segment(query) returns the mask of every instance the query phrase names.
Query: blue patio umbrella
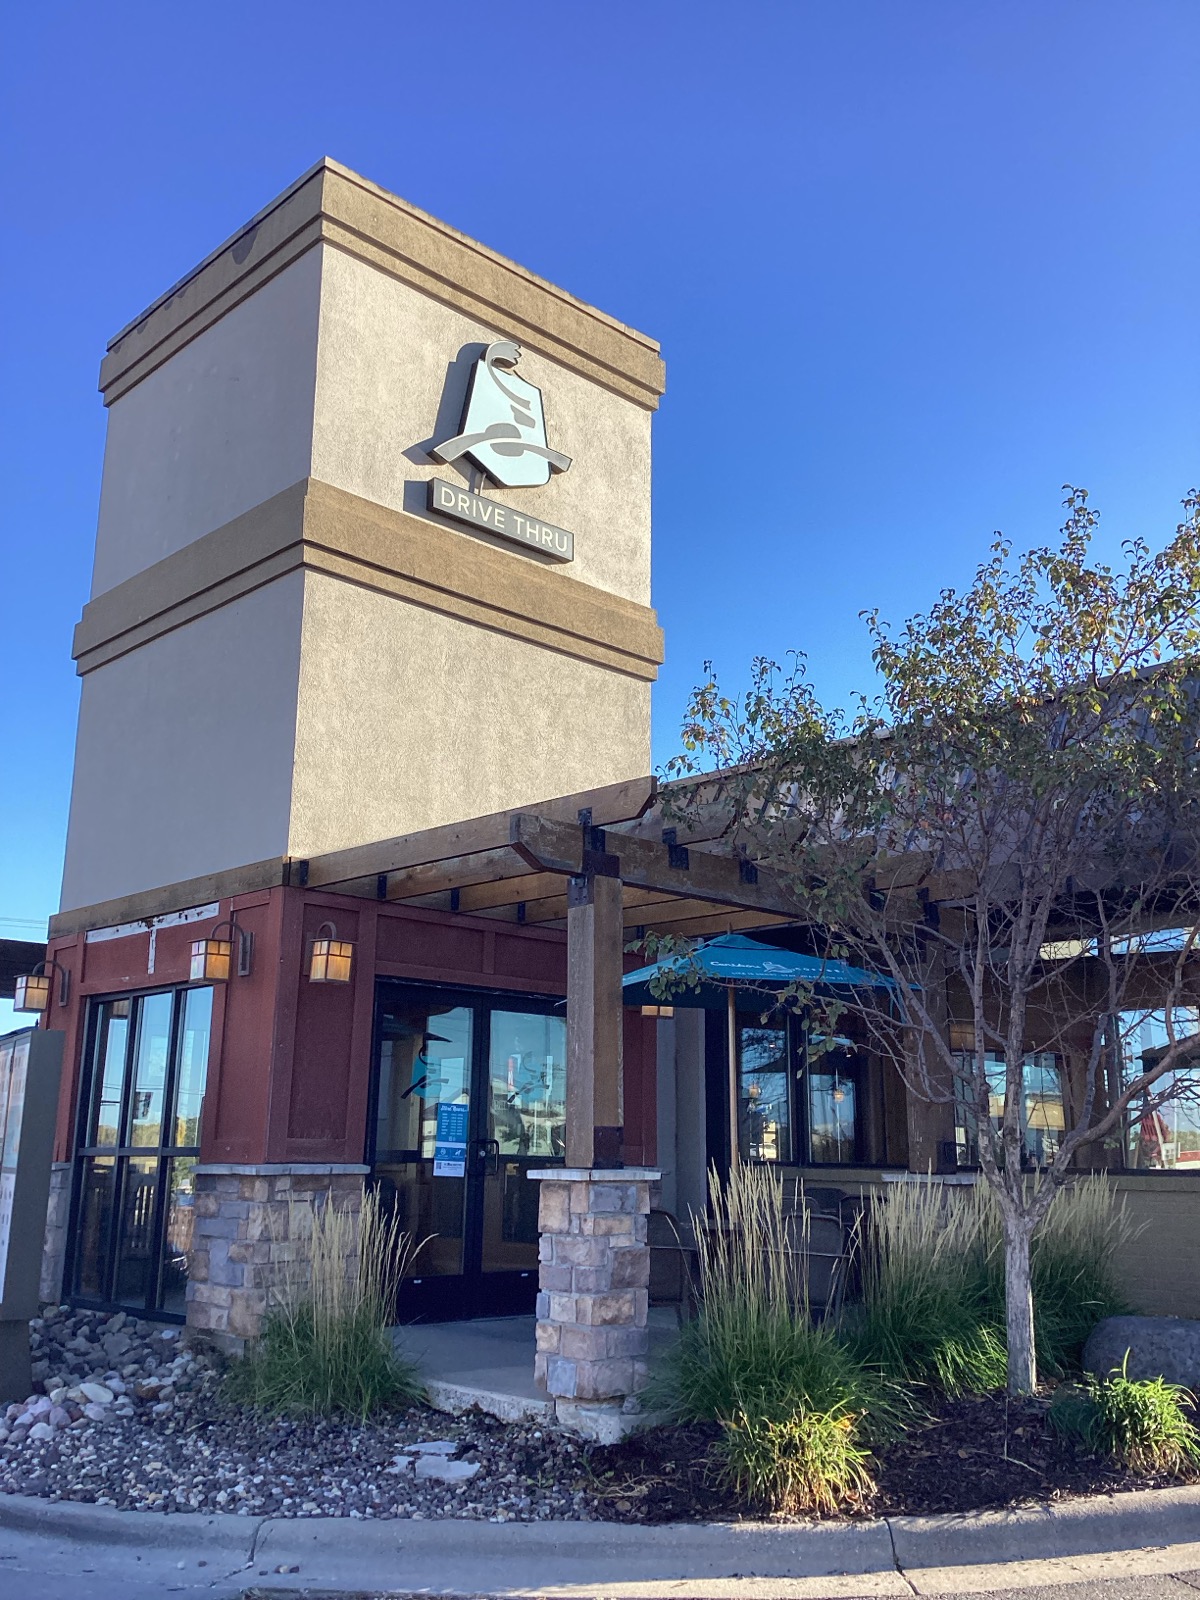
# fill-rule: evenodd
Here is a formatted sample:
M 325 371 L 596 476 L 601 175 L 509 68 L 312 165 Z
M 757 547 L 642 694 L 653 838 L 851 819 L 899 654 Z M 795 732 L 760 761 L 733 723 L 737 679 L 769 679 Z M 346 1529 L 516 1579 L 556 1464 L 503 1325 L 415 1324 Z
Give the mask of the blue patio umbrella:
M 743 935 L 731 933 L 710 940 L 689 954 L 674 955 L 626 974 L 623 983 L 625 1005 L 665 1005 L 726 1010 L 728 1015 L 729 1101 L 732 1163 L 738 1163 L 737 998 L 739 986 L 770 990 L 780 994 L 796 981 L 833 992 L 848 988 L 895 989 L 892 978 L 836 960 L 828 960 L 767 945 Z M 649 985 L 656 974 L 686 973 L 699 978 L 699 986 L 680 987 L 664 997 L 656 996 Z
M 625 1005 L 671 1005 L 726 1009 L 728 991 L 742 985 L 781 992 L 796 981 L 831 991 L 849 987 L 895 988 L 892 978 L 836 960 L 828 960 L 771 946 L 740 934 L 732 933 L 715 938 L 696 948 L 690 955 L 677 954 L 624 975 Z M 655 975 L 686 971 L 700 977 L 700 988 L 681 988 L 666 998 L 655 997 L 650 986 Z

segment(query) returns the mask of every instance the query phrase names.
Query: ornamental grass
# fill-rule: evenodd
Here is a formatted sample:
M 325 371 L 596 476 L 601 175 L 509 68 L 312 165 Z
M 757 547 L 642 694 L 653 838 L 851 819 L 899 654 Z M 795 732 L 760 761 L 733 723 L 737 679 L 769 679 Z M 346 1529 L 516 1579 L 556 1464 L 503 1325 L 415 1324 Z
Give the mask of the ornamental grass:
M 381 1207 L 374 1191 L 364 1193 L 361 1209 L 293 1200 L 288 1204 L 285 1247 L 260 1337 L 226 1375 L 229 1398 L 277 1414 L 348 1414 L 365 1418 L 376 1411 L 408 1405 L 421 1397 L 422 1388 L 415 1368 L 396 1354 L 391 1334 L 396 1288 L 420 1248 Z
M 708 1216 L 694 1217 L 702 1307 L 664 1363 L 651 1400 L 682 1421 L 718 1421 L 723 1431 L 715 1451 L 722 1476 L 749 1501 L 777 1512 L 828 1511 L 859 1502 L 873 1487 L 865 1438 L 869 1423 L 877 1431 L 892 1418 L 892 1398 L 877 1377 L 865 1370 L 831 1324 L 815 1325 L 807 1311 L 804 1264 L 805 1233 L 802 1217 L 789 1213 L 779 1177 L 768 1168 L 741 1164 L 725 1182 L 710 1172 Z
M 1092 1454 L 1103 1455 L 1132 1470 L 1194 1477 L 1200 1468 L 1200 1433 L 1188 1414 L 1196 1404 L 1189 1390 L 1158 1377 L 1136 1381 L 1128 1377 L 1128 1351 L 1123 1365 L 1103 1378 L 1086 1374 L 1079 1385 L 1059 1388 L 1048 1412 L 1050 1425 L 1061 1437 L 1074 1440 Z

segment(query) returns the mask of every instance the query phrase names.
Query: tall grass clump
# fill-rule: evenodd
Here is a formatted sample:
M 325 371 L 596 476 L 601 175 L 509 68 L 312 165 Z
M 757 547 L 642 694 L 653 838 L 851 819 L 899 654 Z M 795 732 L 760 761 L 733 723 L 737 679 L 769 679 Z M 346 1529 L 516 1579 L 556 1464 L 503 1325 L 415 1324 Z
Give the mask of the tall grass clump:
M 767 1168 L 741 1163 L 723 1184 L 715 1170 L 709 1172 L 709 1217 L 694 1219 L 702 1311 L 685 1326 L 656 1386 L 656 1400 L 682 1421 L 725 1420 L 738 1414 L 785 1415 L 801 1404 L 818 1411 L 844 1404 L 862 1414 L 880 1398 L 880 1386 L 873 1385 L 830 1325 L 814 1326 L 808 1314 L 803 1256 L 805 1240 L 803 1220 L 786 1209 L 781 1180 Z
M 1133 1470 L 1192 1476 L 1200 1469 L 1200 1434 L 1186 1412 L 1196 1403 L 1188 1390 L 1159 1378 L 1133 1380 L 1127 1376 L 1128 1354 L 1124 1364 L 1103 1379 L 1086 1374 L 1080 1385 L 1058 1389 L 1049 1412 L 1050 1425 L 1062 1437 L 1075 1440 L 1093 1454 L 1104 1455 Z
M 924 1384 L 950 1395 L 989 1392 L 1006 1382 L 1004 1250 L 999 1203 L 986 1183 L 963 1187 L 918 1182 L 891 1185 L 864 1220 L 857 1245 L 862 1267 L 863 1303 L 846 1321 L 850 1337 L 860 1357 L 898 1382 Z M 1077 1368 L 1084 1343 L 1097 1321 L 1132 1309 L 1120 1289 L 1115 1259 L 1132 1232 L 1120 1199 L 1103 1178 L 1085 1178 L 1060 1191 L 1031 1243 L 1031 1268 L 1038 1363 L 1045 1371 L 1058 1376 Z
M 723 1476 L 743 1497 L 777 1511 L 832 1509 L 867 1492 L 871 1485 L 861 1433 L 868 1413 L 878 1427 L 889 1414 L 883 1386 L 864 1371 L 831 1325 L 814 1326 L 807 1310 L 803 1217 L 788 1214 L 779 1177 L 765 1168 L 741 1164 L 724 1185 L 714 1170 L 709 1176 L 709 1216 L 694 1219 L 701 1292 L 701 1313 L 683 1329 L 656 1382 L 653 1401 L 681 1420 L 720 1422 L 723 1432 L 716 1448 Z
M 229 1398 L 278 1414 L 344 1413 L 364 1418 L 376 1410 L 410 1404 L 422 1393 L 416 1370 L 396 1354 L 389 1331 L 397 1286 L 419 1247 L 381 1207 L 373 1191 L 366 1192 L 360 1211 L 329 1204 L 289 1201 L 285 1241 L 282 1229 L 276 1243 L 286 1244 L 260 1337 L 244 1358 L 233 1365 L 226 1379 Z
M 861 1222 L 857 1246 L 861 1262 L 862 1302 L 847 1319 L 847 1333 L 858 1356 L 896 1383 L 927 1385 L 952 1396 L 983 1392 L 1005 1384 L 1006 1370 L 1003 1312 L 997 1321 L 990 1293 L 988 1201 L 973 1189 L 950 1189 L 925 1182 L 890 1185 Z
M 1117 1256 L 1135 1233 L 1121 1199 L 1105 1179 L 1093 1177 L 1078 1181 L 1058 1194 L 1031 1244 L 1031 1269 L 1035 1314 L 1035 1332 L 1039 1366 L 1056 1376 L 1077 1368 L 1085 1342 L 1096 1323 L 1107 1317 L 1128 1313 L 1134 1309 L 1122 1291 L 1117 1270 Z M 1001 1278 L 998 1305 L 1003 1305 Z

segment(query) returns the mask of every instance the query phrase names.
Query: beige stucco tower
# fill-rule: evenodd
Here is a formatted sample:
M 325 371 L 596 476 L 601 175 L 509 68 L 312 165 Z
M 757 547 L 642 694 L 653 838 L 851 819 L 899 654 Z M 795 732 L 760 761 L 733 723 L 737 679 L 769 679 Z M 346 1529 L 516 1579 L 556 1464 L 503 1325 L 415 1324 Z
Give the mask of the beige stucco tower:
M 75 654 L 83 683 L 62 907 L 81 907 L 276 856 L 303 857 L 633 777 L 649 771 L 649 692 L 663 649 L 650 598 L 650 422 L 664 383 L 657 344 L 332 162 L 322 161 L 113 340 L 100 370 L 109 422 L 91 598 L 76 633 Z M 497 340 L 520 345 L 520 378 L 542 390 L 548 444 L 572 464 L 541 487 L 504 488 L 482 478 L 466 459 L 443 465 L 428 452 L 459 429 L 472 368 Z M 431 477 L 500 505 L 575 536 L 571 562 L 428 509 Z

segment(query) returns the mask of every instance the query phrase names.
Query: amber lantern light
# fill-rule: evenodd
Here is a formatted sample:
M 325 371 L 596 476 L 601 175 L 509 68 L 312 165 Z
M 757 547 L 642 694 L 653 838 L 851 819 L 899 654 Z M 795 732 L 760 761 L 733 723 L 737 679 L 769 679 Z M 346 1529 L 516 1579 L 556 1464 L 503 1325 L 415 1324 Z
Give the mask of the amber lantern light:
M 191 942 L 190 981 L 214 983 L 229 981 L 233 967 L 233 950 L 236 942 L 238 952 L 236 969 L 239 976 L 248 976 L 250 972 L 253 936 L 232 918 L 218 924 L 207 937 Z M 221 937 L 223 929 L 228 929 L 228 937 Z
M 335 923 L 328 921 L 321 924 L 312 943 L 309 970 L 309 981 L 316 983 L 350 983 L 354 947 L 352 942 L 338 939 Z
M 52 958 L 37 964 L 31 973 L 17 977 L 15 981 L 13 1010 L 21 1012 L 44 1014 L 50 1009 L 53 971 L 59 973 L 58 1004 L 65 1007 L 69 997 L 69 973 Z

